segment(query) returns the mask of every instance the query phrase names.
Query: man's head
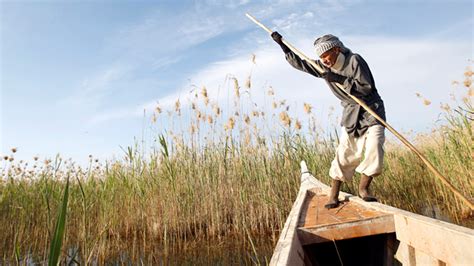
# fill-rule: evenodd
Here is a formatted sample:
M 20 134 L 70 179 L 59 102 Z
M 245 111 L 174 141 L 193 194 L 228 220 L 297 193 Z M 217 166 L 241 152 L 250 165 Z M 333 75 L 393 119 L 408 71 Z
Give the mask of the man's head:
M 328 34 L 323 36 L 316 39 L 314 43 L 317 55 L 319 56 L 323 64 L 329 67 L 331 67 L 335 64 L 339 54 L 344 46 L 342 42 L 335 36 L 330 34 Z

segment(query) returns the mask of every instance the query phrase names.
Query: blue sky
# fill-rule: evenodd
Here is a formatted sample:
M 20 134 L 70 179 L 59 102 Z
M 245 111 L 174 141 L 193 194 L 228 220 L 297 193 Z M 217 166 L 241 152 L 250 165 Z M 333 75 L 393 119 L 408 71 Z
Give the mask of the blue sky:
M 226 101 L 226 76 L 233 75 L 243 82 L 252 70 L 252 88 L 256 89 L 254 101 L 264 101 L 264 88 L 271 85 L 278 96 L 293 104 L 311 103 L 320 117 L 327 116 L 333 106 L 337 115 L 342 110 L 324 82 L 291 68 L 286 62 L 281 51 L 266 33 L 244 16 L 249 12 L 271 28 L 277 30 L 290 42 L 311 57 L 316 57 L 311 46 L 315 38 L 326 33 L 336 34 L 351 49 L 365 58 L 373 72 L 379 92 L 386 104 L 388 122 L 398 130 L 427 131 L 432 128 L 441 111 L 439 105 L 450 101 L 450 93 L 462 93 L 462 87 L 452 87 L 452 80 L 462 80 L 465 69 L 473 58 L 473 1 L 455 1 L 297 1 L 223 1 L 0 1 L 0 79 L 1 93 L 0 154 L 9 154 L 12 147 L 19 148 L 17 157 L 29 160 L 35 155 L 51 158 L 57 153 L 80 162 L 86 160 L 89 153 L 99 158 L 122 157 L 120 146 L 125 147 L 140 139 L 150 119 L 143 117 L 144 109 L 150 114 L 157 102 L 165 109 L 171 109 L 176 99 L 183 99 L 194 86 L 207 86 L 211 98 L 219 93 L 218 101 Z M 425 107 L 416 95 L 416 91 L 433 103 Z M 249 60 L 252 54 L 256 55 L 256 66 Z

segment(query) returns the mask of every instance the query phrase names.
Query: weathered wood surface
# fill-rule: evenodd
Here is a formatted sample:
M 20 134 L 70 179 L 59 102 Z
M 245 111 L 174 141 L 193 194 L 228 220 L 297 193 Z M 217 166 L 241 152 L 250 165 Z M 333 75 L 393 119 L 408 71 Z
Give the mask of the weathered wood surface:
M 332 210 L 326 210 L 323 206 L 326 201 L 330 188 L 313 177 L 306 168 L 306 164 L 302 161 L 301 187 L 297 197 L 278 242 L 271 260 L 270 265 L 304 265 L 304 258 L 303 245 L 331 240 L 337 240 L 390 232 L 395 232 L 397 241 L 399 241 L 398 249 L 394 250 L 396 259 L 404 265 L 474 265 L 474 230 L 405 211 L 376 202 L 366 202 L 359 198 L 347 193 L 341 192 L 339 198 L 347 201 L 341 206 Z
M 316 194 L 310 190 L 308 194 L 300 216 L 298 231 L 300 242 L 304 245 L 360 237 L 386 233 L 392 233 L 395 229 L 393 225 L 393 216 L 384 212 L 369 209 L 357 203 L 348 201 L 342 202 L 338 208 L 328 209 L 324 208 L 324 204 L 329 200 L 326 194 Z
M 402 210 L 378 203 L 372 207 L 394 213 L 394 220 L 397 240 L 401 243 L 413 249 L 410 256 L 403 256 L 397 252 L 396 258 L 403 263 L 407 265 L 474 265 L 474 230 L 464 227 L 441 221 Z
M 306 164 L 302 161 L 301 165 L 302 169 L 301 182 L 301 186 L 297 197 L 289 214 L 284 227 L 281 233 L 269 265 L 293 265 L 295 266 L 304 265 L 304 251 L 297 234 L 297 228 L 300 215 L 308 190 L 315 187 L 318 183 L 314 183 L 315 179 L 307 172 Z

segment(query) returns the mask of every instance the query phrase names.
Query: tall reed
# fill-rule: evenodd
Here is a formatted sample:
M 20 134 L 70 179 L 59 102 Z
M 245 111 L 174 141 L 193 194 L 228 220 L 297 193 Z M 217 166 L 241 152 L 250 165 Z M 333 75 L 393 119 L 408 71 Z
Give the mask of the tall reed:
M 172 110 L 163 110 L 159 105 L 151 116 L 153 137 L 151 147 L 135 146 L 126 148 L 122 159 L 101 162 L 91 156 L 87 167 L 79 166 L 71 160 L 64 160 L 60 156 L 40 162 L 39 158 L 34 158 L 33 162 L 15 161 L 16 149 L 3 157 L 0 190 L 1 254 L 4 262 L 29 262 L 42 263 L 48 260 L 48 249 L 51 239 L 54 221 L 52 217 L 62 206 L 62 192 L 67 187 L 66 178 L 71 177 L 68 189 L 68 210 L 62 256 L 64 262 L 94 263 L 117 262 L 156 263 L 164 262 L 177 263 L 192 262 L 196 256 L 204 254 L 200 263 L 216 263 L 213 258 L 222 257 L 220 263 L 264 263 L 268 261 L 299 188 L 299 162 L 304 159 L 314 175 L 329 184 L 328 170 L 333 157 L 337 134 L 323 132 L 308 103 L 295 107 L 287 105 L 284 99 L 278 99 L 272 87 L 264 88 L 270 107 L 256 105 L 252 99 L 253 90 L 250 76 L 242 89 L 236 77 L 228 76 L 225 84 L 234 94 L 234 100 L 225 108 L 209 96 L 206 87 L 193 90 L 189 104 L 178 100 Z M 428 172 L 420 161 L 406 149 L 395 142 L 388 142 L 384 173 L 375 180 L 373 190 L 383 202 L 394 206 L 473 227 L 466 208 Z M 445 111 L 445 123 L 427 135 L 419 135 L 415 143 L 461 192 L 470 197 L 474 197 L 473 170 L 473 130 L 472 85 L 466 83 L 469 95 L 456 107 Z M 343 187 L 344 191 L 355 192 L 357 179 Z M 237 255 L 215 253 L 225 248 L 239 250 Z M 297 116 L 296 108 L 300 108 L 306 117 Z M 179 254 L 191 254 L 183 260 L 174 255 Z M 466 80 L 472 80 L 472 70 L 466 74 Z

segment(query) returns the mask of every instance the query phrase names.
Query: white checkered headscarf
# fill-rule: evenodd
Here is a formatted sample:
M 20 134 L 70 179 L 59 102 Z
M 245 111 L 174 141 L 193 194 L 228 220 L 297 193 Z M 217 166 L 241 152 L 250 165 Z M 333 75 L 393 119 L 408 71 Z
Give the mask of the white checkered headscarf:
M 344 47 L 344 46 L 342 42 L 336 36 L 329 34 L 327 34 L 316 39 L 314 43 L 314 46 L 316 50 L 316 53 L 319 57 L 324 53 L 334 47 L 340 47 L 343 51 L 348 49 Z

